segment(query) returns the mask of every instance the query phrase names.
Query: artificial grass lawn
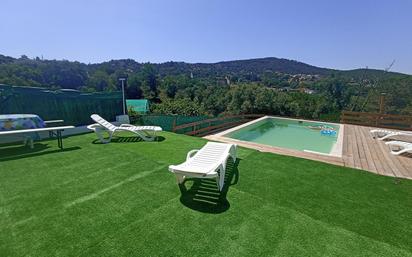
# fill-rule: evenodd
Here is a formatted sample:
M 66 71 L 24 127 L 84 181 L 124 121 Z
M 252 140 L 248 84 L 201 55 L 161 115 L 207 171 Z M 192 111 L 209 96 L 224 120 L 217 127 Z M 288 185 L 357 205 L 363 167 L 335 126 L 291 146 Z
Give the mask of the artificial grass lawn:
M 183 161 L 188 150 L 201 147 L 206 141 L 202 139 L 164 132 L 160 135 L 165 139 L 159 142 L 144 142 L 126 138 L 104 145 L 95 143 L 95 134 L 89 134 L 71 137 L 64 140 L 65 151 L 59 152 L 55 141 L 44 141 L 37 144 L 35 149 L 31 150 L 18 145 L 0 147 L 0 256 L 202 256 L 412 256 L 412 180 L 401 180 L 399 184 L 394 184 L 394 179 L 347 168 L 335 166 L 313 161 L 264 153 L 242 148 L 238 150 L 238 164 L 228 168 L 227 186 L 222 194 L 217 193 L 213 182 L 196 180 L 187 182 L 181 192 L 167 166 Z

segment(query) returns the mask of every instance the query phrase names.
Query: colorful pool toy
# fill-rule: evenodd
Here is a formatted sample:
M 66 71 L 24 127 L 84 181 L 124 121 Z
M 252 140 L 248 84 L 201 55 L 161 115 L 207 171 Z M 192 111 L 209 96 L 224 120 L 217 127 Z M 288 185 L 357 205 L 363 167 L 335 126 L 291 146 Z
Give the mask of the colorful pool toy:
M 323 129 L 320 131 L 322 135 L 329 135 L 333 136 L 337 134 L 336 130 L 332 129 Z

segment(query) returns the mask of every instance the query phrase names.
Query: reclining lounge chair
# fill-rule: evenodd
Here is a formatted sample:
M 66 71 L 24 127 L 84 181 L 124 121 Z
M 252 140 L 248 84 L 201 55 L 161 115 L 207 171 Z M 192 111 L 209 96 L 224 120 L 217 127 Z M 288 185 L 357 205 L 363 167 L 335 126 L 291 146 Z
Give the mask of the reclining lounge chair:
M 404 153 L 412 153 L 412 143 L 400 141 L 390 141 L 385 143 L 390 147 L 391 153 L 391 154 L 396 155 L 400 155 Z
M 395 131 L 380 129 L 374 129 L 369 131 L 372 134 L 373 138 L 377 138 L 379 140 L 383 140 L 388 139 L 392 137 L 399 136 L 411 136 L 412 138 L 412 132 L 400 131 Z
M 236 145 L 230 144 L 212 142 L 208 142 L 202 149 L 189 151 L 185 162 L 178 165 L 169 165 L 169 171 L 175 174 L 178 183 L 181 185 L 186 177 L 204 178 L 216 178 L 216 180 L 219 191 L 221 191 L 224 185 L 226 166 L 227 160 L 231 157 L 234 163 L 236 160 Z
M 162 128 L 157 126 L 136 126 L 128 124 L 123 124 L 119 126 L 116 126 L 96 114 L 94 114 L 90 117 L 97 123 L 87 126 L 87 128 L 95 132 L 102 143 L 109 143 L 111 140 L 115 132 L 120 131 L 124 131 L 131 132 L 146 141 L 151 141 L 155 140 L 156 136 L 156 132 L 162 131 Z M 108 132 L 110 138 L 106 139 L 103 136 L 104 131 Z

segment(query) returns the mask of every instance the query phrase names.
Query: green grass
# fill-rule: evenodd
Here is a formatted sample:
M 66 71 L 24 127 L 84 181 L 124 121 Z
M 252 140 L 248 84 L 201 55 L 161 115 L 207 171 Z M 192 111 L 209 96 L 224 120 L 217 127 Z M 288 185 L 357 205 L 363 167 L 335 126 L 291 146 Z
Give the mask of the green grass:
M 164 132 L 160 135 L 165 139 L 159 142 L 143 142 L 125 138 L 106 145 L 93 143 L 96 135 L 89 134 L 64 139 L 65 151 L 58 151 L 55 141 L 44 141 L 37 144 L 32 151 L 19 145 L 0 146 L 0 256 L 245 256 L 412 256 L 412 180 L 402 180 L 397 185 L 393 178 L 374 175 L 370 173 L 297 158 L 281 156 L 242 148 L 238 151 L 238 163 L 228 167 L 227 186 L 222 194 L 218 194 L 212 181 L 187 181 L 184 188 L 178 188 L 173 175 L 167 170 L 167 166 L 183 161 L 188 150 L 201 147 L 206 140 Z

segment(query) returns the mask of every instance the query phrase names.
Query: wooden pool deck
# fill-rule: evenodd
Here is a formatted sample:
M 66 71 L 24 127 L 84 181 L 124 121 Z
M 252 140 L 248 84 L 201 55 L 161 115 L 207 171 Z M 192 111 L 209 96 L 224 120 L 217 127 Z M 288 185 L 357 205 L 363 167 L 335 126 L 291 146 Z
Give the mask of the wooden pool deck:
M 373 128 L 353 125 L 345 125 L 343 151 L 342 157 L 345 166 L 365 170 L 382 175 L 412 179 L 412 155 L 407 155 L 395 156 L 391 154 L 388 146 L 382 141 L 373 139 L 369 132 Z M 397 139 L 412 142 L 412 138 L 402 137 L 398 137 Z
M 293 156 L 314 160 L 325 162 L 337 165 L 349 167 L 364 170 L 381 175 L 403 178 L 412 179 L 412 155 L 407 155 L 395 156 L 390 153 L 389 148 L 384 142 L 372 138 L 369 131 L 374 128 L 361 126 L 344 124 L 342 152 L 342 157 L 324 155 L 282 148 L 263 145 L 250 142 L 241 141 L 225 137 L 217 134 L 204 137 L 210 140 L 220 141 L 230 143 L 235 143 L 241 146 L 258 150 L 265 152 L 270 152 L 278 154 Z M 400 137 L 396 139 L 412 142 L 412 138 Z

